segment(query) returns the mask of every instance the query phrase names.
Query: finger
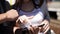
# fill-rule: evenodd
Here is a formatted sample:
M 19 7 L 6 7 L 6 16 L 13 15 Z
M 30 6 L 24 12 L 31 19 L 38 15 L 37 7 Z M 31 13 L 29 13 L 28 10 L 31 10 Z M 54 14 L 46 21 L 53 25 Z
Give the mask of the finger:
M 20 19 L 21 23 L 23 23 L 24 19 L 23 17 L 18 18 Z
M 36 28 L 35 30 L 35 34 L 38 34 L 39 30 L 39 28 Z
M 20 23 L 20 20 L 18 19 L 17 18 L 15 27 L 19 27 Z
M 33 33 L 34 31 L 34 27 L 33 29 L 32 25 L 29 26 L 32 28 L 30 28 Z
M 33 34 L 36 34 L 35 31 L 36 28 L 31 25 L 32 30 Z
M 30 33 L 30 34 L 34 34 L 34 29 L 31 24 L 29 29 L 28 27 L 28 29 Z
M 33 34 L 36 34 L 36 27 L 32 27 L 33 29 Z
M 39 27 L 39 33 L 41 31 L 41 27 Z
M 33 34 L 31 30 L 29 30 L 29 34 Z
M 44 26 L 42 27 L 44 28 L 48 25 L 50 24 L 46 22 Z
M 19 19 L 17 19 L 16 22 L 17 24 L 19 21 Z
M 48 24 L 44 29 L 45 34 L 50 28 L 50 26 Z
M 33 34 L 31 30 L 31 28 L 32 27 L 28 28 L 29 32 L 29 34 Z
M 50 26 L 47 25 L 44 29 L 43 31 L 44 31 Z
M 44 32 L 46 34 L 47 32 L 50 28 L 49 26 Z
M 33 27 L 34 33 L 34 34 L 38 34 L 39 28 L 35 26 Z
M 43 29 L 45 28 L 41 27 L 39 28 L 39 32 L 43 32 Z
M 23 20 L 22 17 L 18 17 L 18 20 L 17 18 L 16 23 Z
M 51 26 L 48 24 L 47 24 L 43 26 L 44 30 L 49 27 Z
M 26 18 L 23 22 L 25 23 L 25 24 L 30 22 L 29 19 Z
M 15 32 L 17 29 L 21 29 L 18 27 L 14 27 L 13 29 L 13 33 L 15 34 Z
M 39 31 L 41 28 L 42 27 L 39 27 Z
M 44 28 L 43 26 L 44 30 L 45 31 L 49 26 L 49 24 L 46 24 Z
M 22 24 L 25 18 L 22 16 L 21 15 L 18 19 L 18 21 L 19 19 Z

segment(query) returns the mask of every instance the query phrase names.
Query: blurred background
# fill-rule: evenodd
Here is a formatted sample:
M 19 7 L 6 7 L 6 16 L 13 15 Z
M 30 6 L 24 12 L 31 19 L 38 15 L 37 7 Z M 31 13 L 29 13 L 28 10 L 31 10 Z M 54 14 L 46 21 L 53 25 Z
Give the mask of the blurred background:
M 60 34 L 60 0 L 47 0 L 48 11 L 50 16 L 50 24 L 51 28 L 56 34 Z M 15 2 L 15 0 L 5 0 L 7 1 L 11 4 L 9 5 L 13 5 Z
M 50 24 L 51 28 L 56 34 L 60 34 L 60 0 L 49 0 L 47 4 L 50 17 Z

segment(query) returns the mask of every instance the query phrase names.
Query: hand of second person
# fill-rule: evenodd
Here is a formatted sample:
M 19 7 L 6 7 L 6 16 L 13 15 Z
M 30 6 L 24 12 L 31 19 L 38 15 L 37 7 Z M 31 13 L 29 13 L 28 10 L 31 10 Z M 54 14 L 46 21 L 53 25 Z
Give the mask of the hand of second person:
M 10 10 L 5 13 L 7 18 L 7 20 L 9 20 L 13 21 L 14 20 L 19 16 L 17 11 L 13 9 Z

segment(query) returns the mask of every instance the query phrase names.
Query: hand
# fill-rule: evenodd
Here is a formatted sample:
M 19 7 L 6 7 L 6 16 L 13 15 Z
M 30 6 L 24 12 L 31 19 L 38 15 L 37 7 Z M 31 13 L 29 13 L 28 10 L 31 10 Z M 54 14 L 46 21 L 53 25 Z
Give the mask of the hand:
M 29 20 L 27 16 L 26 15 L 20 16 L 16 21 L 17 24 L 19 21 L 24 24 L 27 23 L 28 23 Z
M 28 17 L 25 15 L 18 17 L 18 19 L 16 21 L 16 25 L 14 31 L 13 29 L 14 33 L 18 26 L 19 27 L 18 30 L 20 28 L 20 24 L 18 23 L 22 23 L 25 24 L 29 22 L 30 21 L 28 20 L 33 18 L 33 16 Z M 32 31 L 33 32 L 34 31 L 32 26 L 30 29 L 29 27 L 30 33 Z
M 30 28 L 28 28 L 30 34 L 38 34 L 39 30 L 39 28 L 35 26 L 33 27 L 31 24 Z
M 41 23 L 46 25 L 43 26 L 43 32 L 46 34 L 47 32 L 50 28 L 49 22 L 46 20 L 45 20 Z
M 44 33 L 46 34 L 50 28 L 49 22 L 46 20 L 45 21 L 45 25 L 43 26 L 44 30 Z
M 5 13 L 7 18 L 7 20 L 12 21 L 14 20 L 19 16 L 17 11 L 13 9 L 10 10 Z

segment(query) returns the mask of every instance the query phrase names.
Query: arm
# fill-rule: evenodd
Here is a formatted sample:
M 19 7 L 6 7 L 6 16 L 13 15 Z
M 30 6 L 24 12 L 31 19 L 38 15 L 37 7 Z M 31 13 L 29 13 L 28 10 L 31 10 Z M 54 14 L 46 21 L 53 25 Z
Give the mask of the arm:
M 0 14 L 0 24 L 6 21 L 6 14 L 4 13 L 2 14 Z
M 18 12 L 16 10 L 12 9 L 10 10 L 5 13 L 0 14 L 0 24 L 7 21 L 12 21 L 16 20 L 18 16 Z

